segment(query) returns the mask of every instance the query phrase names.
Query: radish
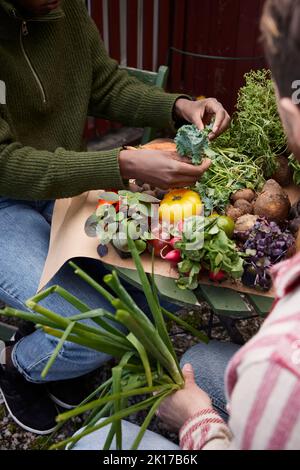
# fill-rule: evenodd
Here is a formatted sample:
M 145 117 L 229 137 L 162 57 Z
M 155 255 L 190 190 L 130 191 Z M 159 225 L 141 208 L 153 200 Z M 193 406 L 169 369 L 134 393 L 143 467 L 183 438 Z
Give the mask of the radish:
M 170 240 L 169 245 L 174 249 L 176 249 L 175 245 L 177 244 L 175 243 L 182 241 L 182 238 L 178 237 L 174 237 L 174 238 Z
M 180 250 L 175 250 L 177 249 L 168 252 L 165 256 L 164 252 L 166 251 L 165 248 L 162 250 L 161 251 L 161 258 L 165 260 L 170 261 L 177 264 L 182 261 L 181 253 Z
M 222 271 L 217 272 L 219 273 L 210 272 L 209 275 L 209 279 L 214 282 L 221 282 L 225 280 L 226 276 L 224 272 Z

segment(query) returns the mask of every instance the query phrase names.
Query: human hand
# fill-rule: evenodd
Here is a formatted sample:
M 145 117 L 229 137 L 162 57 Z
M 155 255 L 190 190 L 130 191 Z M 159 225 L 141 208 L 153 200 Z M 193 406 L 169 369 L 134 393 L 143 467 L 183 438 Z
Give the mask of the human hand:
M 212 403 L 210 397 L 203 390 L 199 388 L 195 381 L 193 368 L 190 364 L 186 364 L 183 369 L 183 373 L 185 380 L 185 385 L 184 389 L 178 391 L 163 401 L 157 413 L 164 423 L 170 428 L 177 431 L 191 418 L 200 411 L 212 408 Z
M 191 101 L 187 99 L 181 98 L 175 102 L 175 111 L 178 117 L 179 118 L 196 125 L 201 130 L 203 130 L 205 125 L 210 124 L 213 118 L 215 118 L 213 129 L 209 136 L 211 140 L 223 133 L 228 127 L 230 123 L 230 117 L 220 102 L 213 98 L 210 98 L 197 101 Z
M 212 160 L 206 159 L 203 160 L 202 164 L 198 166 L 194 166 L 190 164 L 190 160 L 187 160 L 179 156 L 176 152 L 168 151 L 146 150 L 139 151 L 137 150 L 124 150 L 120 152 L 119 161 L 121 174 L 124 179 L 137 179 L 156 187 L 163 189 L 186 187 L 193 186 L 196 182 L 200 180 L 203 174 L 210 166 Z

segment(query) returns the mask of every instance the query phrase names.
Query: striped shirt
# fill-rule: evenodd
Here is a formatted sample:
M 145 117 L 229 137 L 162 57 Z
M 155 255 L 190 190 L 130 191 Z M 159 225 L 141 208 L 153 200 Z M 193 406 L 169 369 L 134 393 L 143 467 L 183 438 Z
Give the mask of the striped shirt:
M 278 265 L 272 271 L 277 299 L 269 316 L 256 336 L 237 352 L 227 368 L 225 380 L 230 418 L 228 427 L 213 409 L 203 410 L 190 419 L 180 431 L 180 442 L 183 450 L 285 450 L 300 449 L 300 253 L 293 258 Z

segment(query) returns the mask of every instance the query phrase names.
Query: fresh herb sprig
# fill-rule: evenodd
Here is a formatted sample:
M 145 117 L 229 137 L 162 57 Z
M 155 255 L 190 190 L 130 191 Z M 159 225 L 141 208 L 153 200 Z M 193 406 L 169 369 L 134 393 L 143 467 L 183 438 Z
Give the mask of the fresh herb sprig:
M 300 165 L 299 161 L 295 159 L 294 155 L 292 153 L 289 158 L 289 166 L 292 168 L 293 172 L 293 178 L 294 182 L 296 185 L 300 185 Z
M 276 157 L 285 152 L 287 148 L 287 141 L 277 108 L 276 97 L 270 70 L 264 70 L 252 71 L 245 75 L 245 86 L 240 89 L 237 104 L 237 111 L 232 122 L 231 128 L 228 132 L 231 144 L 238 149 L 240 153 L 245 153 L 255 160 L 257 165 L 263 169 L 266 177 L 271 177 L 277 169 L 277 164 Z
M 231 194 L 241 189 L 247 188 L 249 189 L 260 190 L 264 183 L 264 179 L 261 170 L 256 164 L 254 158 L 239 153 L 236 149 L 232 148 L 222 149 L 218 147 L 213 142 L 212 147 L 216 155 L 210 167 L 205 173 L 200 181 L 196 185 L 196 189 L 199 193 L 205 207 L 205 215 L 210 215 L 215 209 L 220 212 L 224 212 L 229 202 Z
M 234 279 L 240 279 L 244 272 L 243 268 L 244 260 L 238 250 L 235 242 L 229 239 L 225 232 L 218 226 L 217 218 L 212 219 L 201 217 L 192 217 L 185 222 L 182 235 L 182 240 L 176 243 L 176 248 L 181 251 L 182 261 L 178 266 L 180 277 L 177 284 L 180 288 L 194 290 L 199 286 L 199 276 L 202 270 L 205 269 L 215 274 L 221 271 L 228 274 L 228 276 Z

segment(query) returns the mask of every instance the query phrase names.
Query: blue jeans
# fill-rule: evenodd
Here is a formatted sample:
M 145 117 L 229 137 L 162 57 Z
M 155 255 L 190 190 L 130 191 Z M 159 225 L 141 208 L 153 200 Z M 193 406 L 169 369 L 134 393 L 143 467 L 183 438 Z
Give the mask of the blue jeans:
M 26 310 L 25 301 L 35 295 L 37 290 L 49 247 L 51 220 L 54 205 L 54 201 L 23 201 L 0 197 L 0 299 L 8 305 L 17 309 Z M 62 349 L 45 380 L 41 380 L 41 373 L 53 352 L 58 340 L 38 330 L 19 341 L 13 349 L 12 359 L 16 367 L 28 381 L 36 383 L 56 381 L 70 379 L 82 376 L 96 369 L 109 359 L 107 355 L 67 342 Z M 78 297 L 92 309 L 103 308 L 113 312 L 112 306 L 92 288 L 76 275 L 67 263 L 62 268 L 47 287 L 51 285 L 59 285 Z M 65 316 L 71 316 L 78 312 L 64 300 L 55 294 L 40 303 L 53 311 Z M 107 271 L 100 261 L 83 259 L 77 259 L 76 262 L 100 282 Z M 145 313 L 149 313 L 146 300 L 142 292 L 128 284 L 122 283 Z M 162 302 L 166 308 L 174 312 L 179 309 L 175 305 Z
M 216 341 L 212 341 L 207 345 L 200 343 L 188 350 L 183 357 L 181 361 L 181 367 L 188 363 L 193 365 L 197 384 L 211 397 L 214 407 L 226 422 L 228 419 L 228 415 L 226 407 L 226 400 L 224 382 L 225 371 L 229 362 L 234 354 L 238 351 L 239 346 L 231 343 L 223 343 Z M 74 446 L 74 450 L 102 450 L 110 427 L 110 425 L 83 438 Z M 147 431 L 141 443 L 140 450 L 176 450 L 178 447 L 160 435 Z M 123 447 L 125 451 L 130 449 L 138 432 L 139 428 L 123 420 L 122 427 L 124 438 Z

